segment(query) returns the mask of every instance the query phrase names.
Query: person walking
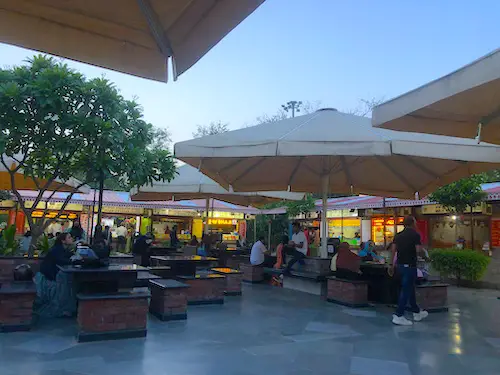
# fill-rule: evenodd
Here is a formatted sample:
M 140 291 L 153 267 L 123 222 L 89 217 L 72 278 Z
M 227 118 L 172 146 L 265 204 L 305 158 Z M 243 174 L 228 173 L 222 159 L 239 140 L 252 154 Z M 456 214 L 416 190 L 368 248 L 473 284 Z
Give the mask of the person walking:
M 127 237 L 128 231 L 123 222 L 123 220 L 120 225 L 116 230 L 117 240 L 117 249 L 115 249 L 119 252 L 124 252 L 126 247 Z
M 288 262 L 286 267 L 284 273 L 289 273 L 294 265 L 298 262 L 303 263 L 302 259 L 306 257 L 308 250 L 308 245 L 306 237 L 304 233 L 301 229 L 300 222 L 294 222 L 293 227 L 293 232 L 292 239 L 289 244 L 290 247 L 292 247 L 291 255 L 292 259 Z
M 396 264 L 392 264 L 392 275 L 395 267 L 401 281 L 401 290 L 398 302 L 398 306 L 392 320 L 393 324 L 408 326 L 413 324 L 410 320 L 406 319 L 404 315 L 407 305 L 409 302 L 414 321 L 420 321 L 428 316 L 428 312 L 419 308 L 416 301 L 417 258 L 417 252 L 422 252 L 421 239 L 420 235 L 416 230 L 416 219 L 412 216 L 408 216 L 403 220 L 404 230 L 398 233 L 395 237 L 391 249 L 393 255 L 391 259 L 397 254 Z

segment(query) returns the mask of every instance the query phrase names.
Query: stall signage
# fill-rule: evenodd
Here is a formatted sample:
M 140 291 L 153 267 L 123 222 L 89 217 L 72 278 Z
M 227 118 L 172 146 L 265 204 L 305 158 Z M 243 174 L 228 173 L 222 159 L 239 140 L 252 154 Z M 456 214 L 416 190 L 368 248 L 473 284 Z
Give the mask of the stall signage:
M 68 219 L 72 220 L 76 219 L 79 215 L 72 213 L 63 213 L 58 216 L 58 214 L 59 213 L 54 211 L 48 212 L 47 212 L 44 217 L 44 212 L 42 211 L 33 211 L 32 213 L 32 217 L 35 218 L 40 218 L 45 217 L 50 219 L 58 217 L 59 219 Z
M 426 205 L 422 207 L 422 213 L 425 214 L 449 214 L 452 212 L 441 205 L 437 204 L 433 204 L 431 205 Z M 491 209 L 489 209 L 487 204 L 481 203 L 479 204 L 473 208 L 473 212 L 476 213 L 482 213 L 486 214 L 491 213 Z M 467 212 L 469 212 L 469 208 L 467 208 Z
M 138 215 L 142 215 L 144 210 L 141 208 L 130 207 L 110 206 L 103 206 L 102 211 L 103 212 L 107 213 L 126 214 Z
M 356 209 L 352 210 L 346 209 L 344 210 L 328 210 L 327 213 L 327 218 L 331 218 L 350 217 L 357 217 L 358 215 L 358 210 Z
M 210 215 L 213 216 L 215 218 L 219 218 L 238 219 L 242 219 L 244 218 L 244 214 L 242 213 L 235 213 L 227 212 L 215 211 Z
M 185 216 L 187 217 L 196 216 L 196 211 L 192 210 L 186 210 L 166 209 L 153 209 L 153 215 L 162 216 Z
M 374 226 L 383 226 L 384 224 L 384 219 L 382 218 L 375 218 L 377 219 L 372 219 L 373 225 Z M 394 218 L 386 218 L 385 221 L 385 225 L 388 226 L 394 226 L 395 223 Z M 397 224 L 399 225 L 403 224 L 404 218 L 400 217 L 398 217 L 397 220 Z
M 237 220 L 220 218 L 209 218 L 208 223 L 210 225 L 237 225 Z
M 491 221 L 490 227 L 491 235 L 491 244 L 490 244 L 492 248 L 500 248 L 500 218 L 493 218 Z

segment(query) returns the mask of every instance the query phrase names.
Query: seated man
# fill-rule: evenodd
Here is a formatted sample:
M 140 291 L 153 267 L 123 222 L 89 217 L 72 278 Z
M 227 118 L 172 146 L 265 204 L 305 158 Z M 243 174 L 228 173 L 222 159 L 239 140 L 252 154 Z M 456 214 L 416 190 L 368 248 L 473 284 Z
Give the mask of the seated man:
M 268 255 L 268 251 L 263 242 L 264 240 L 264 236 L 259 236 L 258 240 L 254 244 L 251 249 L 250 262 L 253 266 L 268 267 L 270 268 L 274 266 L 275 262 L 275 258 Z
M 289 262 L 288 260 L 287 266 L 284 273 L 289 273 L 295 263 L 299 262 L 303 263 L 302 259 L 305 258 L 308 251 L 308 243 L 306 237 L 304 233 L 301 229 L 300 223 L 296 222 L 293 225 L 293 232 L 292 239 L 288 245 L 293 249 L 289 252 L 292 258 Z
M 339 247 L 337 254 L 332 259 L 332 263 L 331 267 L 332 271 L 335 271 L 335 274 L 338 278 L 352 280 L 359 280 L 362 275 L 360 268 L 361 258 L 350 250 L 350 245 L 346 242 L 342 242 Z

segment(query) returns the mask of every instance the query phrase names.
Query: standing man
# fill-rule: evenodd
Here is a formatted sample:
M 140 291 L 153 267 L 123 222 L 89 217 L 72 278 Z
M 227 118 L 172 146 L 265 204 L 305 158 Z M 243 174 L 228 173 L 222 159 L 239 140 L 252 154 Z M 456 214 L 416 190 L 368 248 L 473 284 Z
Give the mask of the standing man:
M 126 238 L 128 233 L 127 229 L 124 225 L 123 221 L 121 221 L 120 226 L 116 229 L 117 241 L 117 251 L 122 252 L 124 252 L 126 247 Z
M 300 222 L 294 222 L 293 227 L 293 232 L 292 239 L 288 245 L 292 248 L 291 255 L 292 259 L 287 262 L 287 266 L 284 273 L 289 273 L 295 263 L 300 261 L 302 264 L 302 259 L 306 257 L 308 250 L 308 244 L 307 239 L 304 233 L 301 229 Z
M 392 272 L 394 272 L 394 267 L 396 267 L 401 280 L 401 290 L 399 298 L 397 310 L 393 316 L 392 322 L 397 325 L 403 325 L 408 326 L 413 324 L 411 321 L 405 318 L 404 314 L 406 307 L 409 301 L 414 321 L 420 321 L 428 316 L 428 312 L 419 308 L 416 301 L 416 292 L 415 288 L 417 276 L 417 252 L 423 252 L 420 235 L 416 230 L 416 219 L 412 216 L 408 216 L 403 220 L 404 230 L 397 234 L 391 247 L 392 255 L 392 259 L 394 259 L 394 253 L 397 252 L 397 264 L 393 264 Z

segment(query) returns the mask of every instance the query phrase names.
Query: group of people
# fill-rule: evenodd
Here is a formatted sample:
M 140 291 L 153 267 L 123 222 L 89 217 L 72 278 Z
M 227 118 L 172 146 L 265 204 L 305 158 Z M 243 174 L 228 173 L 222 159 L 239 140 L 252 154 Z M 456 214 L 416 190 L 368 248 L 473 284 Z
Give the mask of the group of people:
M 418 254 L 427 259 L 428 255 L 422 246 L 421 237 L 416 228 L 416 219 L 410 215 L 403 220 L 404 230 L 398 233 L 389 247 L 391 255 L 391 264 L 388 272 L 390 276 L 399 278 L 401 287 L 397 308 L 391 321 L 397 325 L 409 325 L 414 324 L 404 316 L 408 303 L 413 314 L 413 321 L 420 321 L 428 316 L 427 311 L 420 309 L 416 301 L 416 283 L 418 278 L 423 275 L 423 271 L 417 268 Z M 308 244 L 306 237 L 301 230 L 300 224 L 296 222 L 293 226 L 293 233 L 291 241 L 287 236 L 283 236 L 276 250 L 276 257 L 271 256 L 264 243 L 264 236 L 259 237 L 251 249 L 250 262 L 253 266 L 281 269 L 286 262 L 283 274 L 287 274 L 297 262 L 301 262 L 306 257 Z M 364 279 L 361 270 L 361 264 L 362 260 L 385 261 L 382 257 L 375 252 L 373 241 L 367 241 L 357 254 L 351 251 L 350 246 L 346 241 L 341 243 L 331 261 L 331 269 L 337 278 L 352 280 Z M 290 256 L 289 261 L 285 262 L 286 256 Z

